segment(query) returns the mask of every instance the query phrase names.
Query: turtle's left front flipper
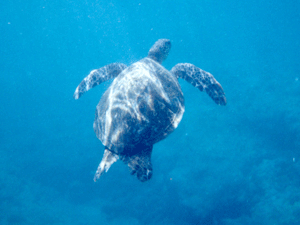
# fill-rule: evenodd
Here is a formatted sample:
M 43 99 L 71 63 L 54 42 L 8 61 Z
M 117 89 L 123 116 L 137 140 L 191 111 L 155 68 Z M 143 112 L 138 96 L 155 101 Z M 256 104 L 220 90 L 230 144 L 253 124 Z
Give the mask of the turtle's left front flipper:
M 91 71 L 89 75 L 83 79 L 81 83 L 77 87 L 73 96 L 76 99 L 80 98 L 82 95 L 90 89 L 110 79 L 114 78 L 120 74 L 127 66 L 125 64 L 119 63 L 113 63 L 102 67 L 102 68 Z
M 179 63 L 173 67 L 171 71 L 177 78 L 181 78 L 187 81 L 197 88 L 201 91 L 206 91 L 206 92 L 217 104 L 222 105 L 226 105 L 226 99 L 225 94 L 222 87 L 218 81 L 213 77 L 213 75 L 197 67 L 192 64 L 186 63 Z

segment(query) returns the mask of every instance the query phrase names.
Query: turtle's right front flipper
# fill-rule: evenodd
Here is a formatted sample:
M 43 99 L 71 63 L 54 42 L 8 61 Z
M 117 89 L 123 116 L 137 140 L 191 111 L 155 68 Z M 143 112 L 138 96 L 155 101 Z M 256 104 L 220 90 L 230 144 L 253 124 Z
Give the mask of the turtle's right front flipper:
M 213 75 L 189 63 L 179 63 L 173 67 L 171 71 L 177 78 L 181 78 L 187 81 L 197 88 L 201 91 L 205 91 L 215 102 L 216 103 L 220 105 L 226 105 L 226 99 L 225 94 L 222 87 L 218 81 L 213 77 Z
M 127 66 L 125 64 L 119 63 L 113 63 L 102 67 L 102 68 L 91 71 L 89 75 L 83 79 L 81 83 L 77 87 L 73 96 L 76 99 L 80 98 L 82 95 L 90 89 L 110 79 L 114 78 L 120 74 Z

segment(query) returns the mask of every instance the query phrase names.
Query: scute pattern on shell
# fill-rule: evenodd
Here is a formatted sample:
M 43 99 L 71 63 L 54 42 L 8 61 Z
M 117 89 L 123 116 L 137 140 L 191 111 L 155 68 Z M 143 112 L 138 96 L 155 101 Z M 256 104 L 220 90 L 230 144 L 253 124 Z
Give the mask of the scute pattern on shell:
M 150 146 L 163 139 L 177 127 L 182 117 L 184 110 L 184 102 L 182 92 L 176 77 L 158 63 L 149 58 L 145 58 L 133 64 L 122 72 L 113 82 L 110 87 L 104 94 L 99 103 L 96 110 L 96 117 L 94 123 L 94 129 L 97 136 L 108 149 L 118 154 L 133 154 L 137 146 Z

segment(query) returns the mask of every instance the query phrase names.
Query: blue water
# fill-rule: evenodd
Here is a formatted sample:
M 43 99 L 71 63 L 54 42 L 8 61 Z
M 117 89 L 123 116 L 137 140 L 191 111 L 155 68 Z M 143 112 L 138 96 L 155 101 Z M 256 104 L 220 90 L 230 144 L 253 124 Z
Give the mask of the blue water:
M 0 69 L 1 73 L 0 114 L 0 224 L 134 224 L 178 224 L 182 225 L 195 224 L 227 225 L 248 224 L 266 225 L 271 224 L 293 225 L 300 224 L 300 52 L 300 2 L 296 0 L 283 2 L 278 0 L 229 1 L 197 0 L 125 1 L 118 0 L 100 1 L 59 0 L 25 1 L 1 1 L 0 8 Z M 172 48 L 169 56 L 163 64 L 168 70 L 178 63 L 188 62 L 212 73 L 222 85 L 226 93 L 228 103 L 225 107 L 216 105 L 209 97 L 185 81 L 179 80 L 185 96 L 186 111 L 178 128 L 166 139 L 155 145 L 152 156 L 153 176 L 151 180 L 143 183 L 129 173 L 128 167 L 119 161 L 96 183 L 92 182 L 94 173 L 102 157 L 104 147 L 96 137 L 92 127 L 96 105 L 111 81 L 105 83 L 90 91 L 77 101 L 72 98 L 76 86 L 92 70 L 113 62 L 121 62 L 128 65 L 146 56 L 150 47 L 158 38 L 169 38 L 172 42 Z

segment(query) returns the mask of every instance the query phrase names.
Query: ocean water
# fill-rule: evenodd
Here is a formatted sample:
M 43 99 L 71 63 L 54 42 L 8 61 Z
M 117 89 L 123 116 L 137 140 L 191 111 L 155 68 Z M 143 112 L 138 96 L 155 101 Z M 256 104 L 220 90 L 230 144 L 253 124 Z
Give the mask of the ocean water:
M 296 0 L 287 1 L 271 0 L 254 1 L 178 0 L 144 1 L 98 0 L 55 0 L 25 1 L 16 0 L 0 2 L 0 69 L 1 73 L 0 114 L 0 224 L 70 224 L 74 225 L 107 224 L 174 224 L 187 225 L 191 224 L 224 225 L 251 224 L 266 225 L 270 224 L 295 225 L 300 223 L 300 40 L 300 2 Z M 94 173 L 102 157 L 104 147 L 94 134 L 93 127 L 95 108 L 101 96 L 109 86 L 111 81 L 101 84 L 76 101 L 72 97 L 76 87 L 90 71 L 113 62 L 121 62 L 128 65 L 146 56 L 149 49 L 156 40 L 167 37 L 172 43 L 172 50 L 163 65 L 169 70 L 178 63 L 188 62 L 212 73 L 224 88 L 228 103 L 225 107 L 216 105 L 209 97 L 185 81 L 180 80 L 185 99 L 186 111 L 177 129 L 166 139 L 154 145 L 152 157 L 153 179 L 143 183 L 129 173 L 128 167 L 120 161 L 116 163 L 94 184 L 93 179 Z

